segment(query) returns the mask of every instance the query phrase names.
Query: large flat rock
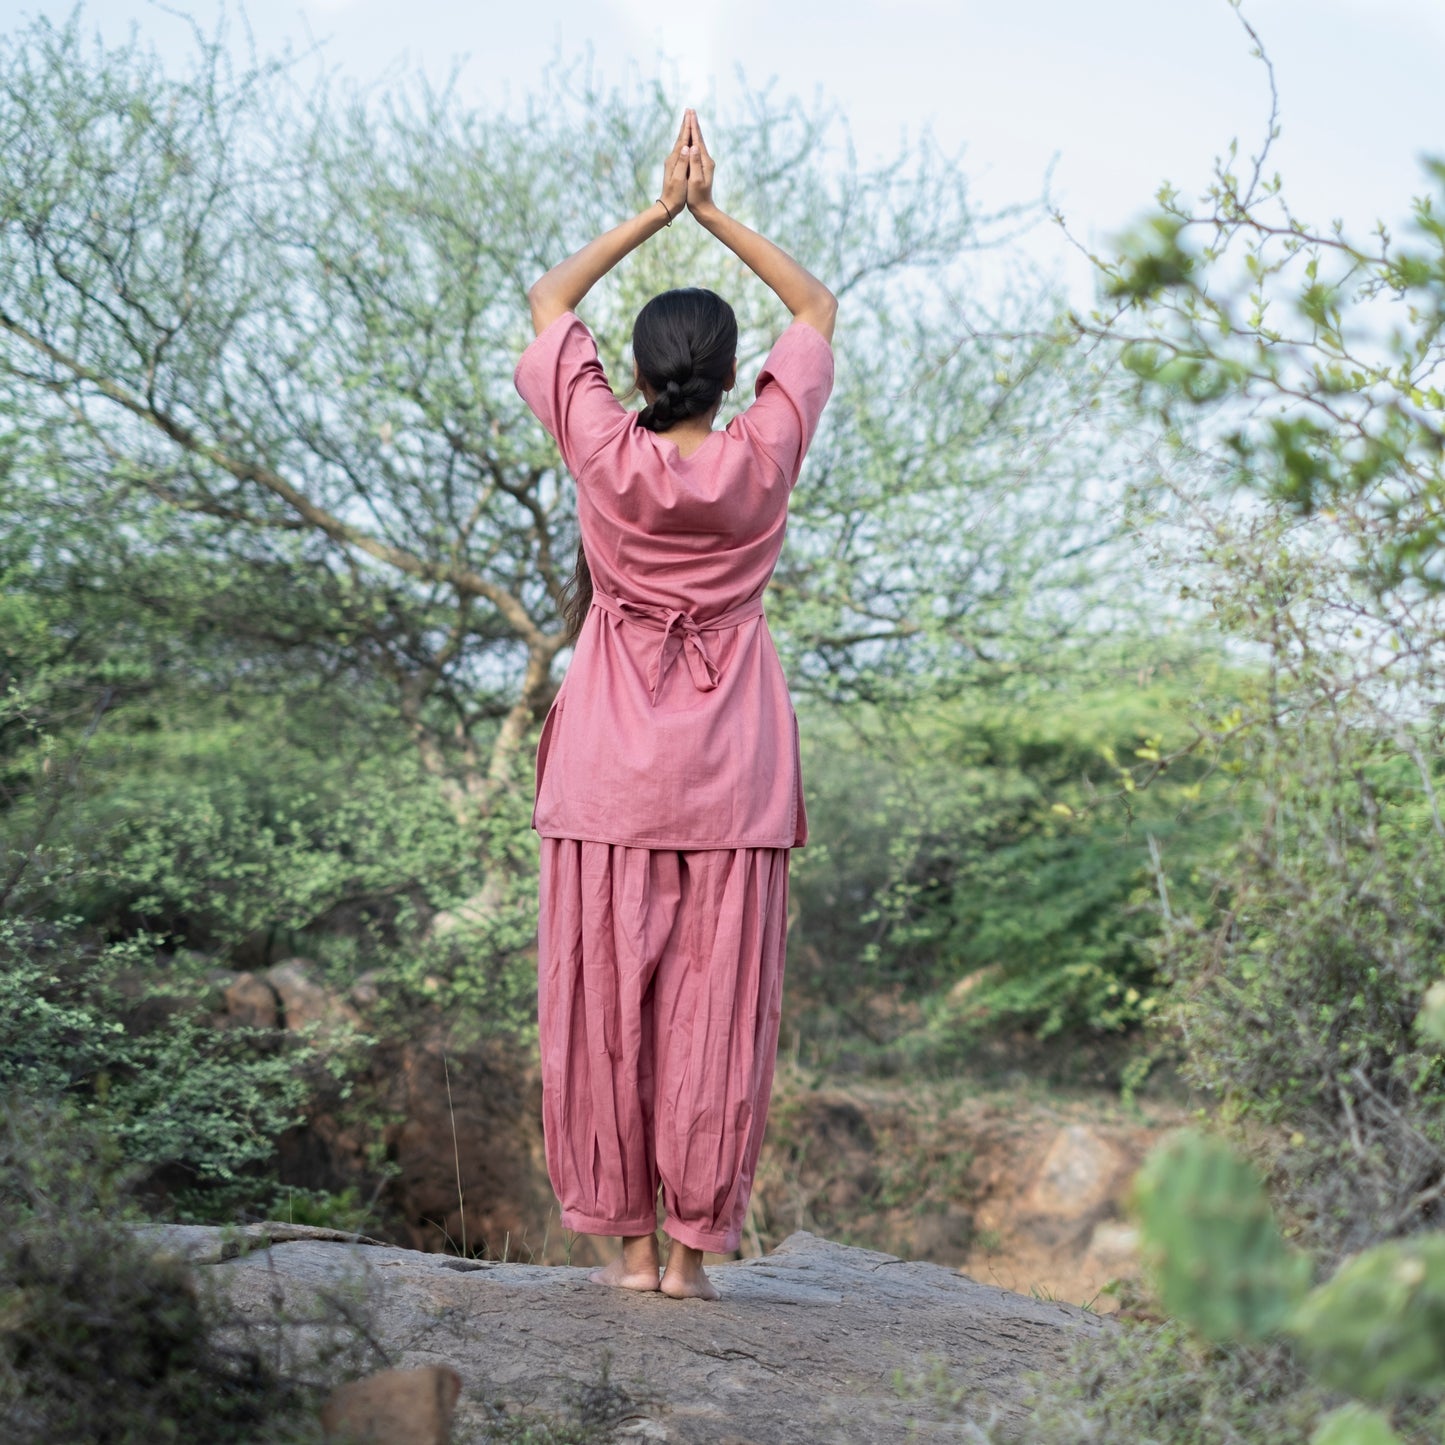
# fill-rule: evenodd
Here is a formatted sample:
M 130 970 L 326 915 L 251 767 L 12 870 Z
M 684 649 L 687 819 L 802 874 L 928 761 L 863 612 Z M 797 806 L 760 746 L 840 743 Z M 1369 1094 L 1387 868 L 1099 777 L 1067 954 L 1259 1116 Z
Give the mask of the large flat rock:
M 628 1429 L 635 1438 L 706 1445 L 796 1445 L 803 1443 L 964 1439 L 964 1420 L 1025 1421 L 1021 1375 L 1030 1370 L 1057 1371 L 1065 1348 L 1080 1332 L 1113 1329 L 1113 1323 L 1076 1306 L 1026 1297 L 985 1285 L 948 1269 L 794 1234 L 769 1256 L 708 1268 L 722 1297 L 715 1303 L 612 1290 L 590 1283 L 585 1269 L 480 1262 L 332 1238 L 294 1237 L 299 1231 L 258 1225 L 237 1251 L 234 1233 L 188 1230 L 184 1239 L 155 1231 L 157 1246 L 182 1251 L 218 1281 L 244 1315 L 269 1319 L 279 1299 L 293 1318 L 306 1316 L 318 1290 L 343 1288 L 366 1293 L 378 1340 L 396 1366 L 449 1364 L 464 1380 L 455 1439 L 464 1442 L 497 1402 L 561 1411 L 607 1370 L 611 1383 L 654 1398 Z M 952 1385 L 976 1388 L 964 1415 L 941 1408 L 932 1395 L 900 1391 L 897 1381 L 924 1377 L 941 1366 Z

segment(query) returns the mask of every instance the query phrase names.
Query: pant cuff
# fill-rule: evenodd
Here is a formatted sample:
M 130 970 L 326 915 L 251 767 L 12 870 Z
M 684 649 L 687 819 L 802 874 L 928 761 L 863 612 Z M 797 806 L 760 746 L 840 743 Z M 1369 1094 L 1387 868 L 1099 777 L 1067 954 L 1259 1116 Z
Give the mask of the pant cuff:
M 564 1209 L 561 1213 L 562 1227 L 575 1233 L 602 1236 L 620 1236 L 637 1237 L 655 1233 L 657 1226 L 656 1212 L 629 1220 L 618 1220 L 586 1215 L 576 1211 Z
M 741 1228 L 731 1231 L 711 1229 L 704 1227 L 687 1225 L 668 1216 L 663 1228 L 669 1237 L 682 1245 L 705 1252 L 727 1254 L 735 1252 L 738 1248 L 741 1236 Z

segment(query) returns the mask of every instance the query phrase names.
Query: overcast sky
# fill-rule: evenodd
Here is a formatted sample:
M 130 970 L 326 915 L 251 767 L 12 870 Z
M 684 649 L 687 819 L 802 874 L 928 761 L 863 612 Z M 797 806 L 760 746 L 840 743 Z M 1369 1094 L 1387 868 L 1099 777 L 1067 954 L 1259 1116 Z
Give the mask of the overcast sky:
M 1189 195 L 1208 184 L 1212 159 L 1238 136 L 1242 152 L 1258 149 L 1270 100 L 1265 72 L 1228 0 L 1038 0 L 1016 7 L 970 0 L 891 0 L 886 6 L 837 0 L 735 0 L 683 10 L 650 0 L 249 0 L 224 6 L 239 37 L 248 25 L 262 54 L 321 41 L 325 66 L 367 81 L 411 67 L 443 78 L 459 58 L 461 96 L 485 105 L 514 102 L 531 88 L 550 58 L 591 52 L 604 79 L 660 76 L 680 105 L 694 104 L 703 116 L 732 108 L 741 84 L 835 101 L 848 116 L 861 156 L 879 158 L 927 125 L 946 148 L 962 147 L 976 197 L 986 208 L 1036 196 L 1051 158 L 1057 156 L 1051 191 L 1078 240 L 1095 249 L 1147 206 L 1165 178 Z M 1412 195 L 1427 189 L 1418 157 L 1445 153 L 1445 0 L 1246 0 L 1245 10 L 1275 64 L 1283 130 L 1271 157 L 1297 213 L 1322 226 L 1338 215 L 1362 238 L 1379 217 L 1401 231 Z M 187 32 L 168 10 L 147 0 L 90 0 L 84 22 L 119 40 L 134 25 L 166 54 L 180 55 Z M 1080 301 L 1088 298 L 1088 270 L 1051 227 L 1042 227 L 1029 249 L 1047 265 L 1059 266 Z M 73 6 L 56 0 L 10 0 L 4 8 L 21 22 L 37 13 L 64 19 Z M 224 7 L 211 0 L 184 5 L 209 31 Z

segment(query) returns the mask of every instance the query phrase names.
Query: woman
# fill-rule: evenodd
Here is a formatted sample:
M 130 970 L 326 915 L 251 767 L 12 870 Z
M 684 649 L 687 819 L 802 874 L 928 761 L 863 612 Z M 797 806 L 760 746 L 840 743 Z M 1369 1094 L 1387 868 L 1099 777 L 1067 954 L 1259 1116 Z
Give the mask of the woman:
M 541 734 L 534 825 L 542 838 L 539 937 L 539 1019 L 547 1163 L 568 1230 L 622 1238 L 621 1257 L 591 1277 L 601 1284 L 714 1300 L 703 1254 L 737 1249 L 766 1117 L 778 1037 L 790 850 L 806 841 L 795 717 L 760 602 L 783 541 L 788 497 L 832 386 L 835 296 L 794 260 L 712 203 L 713 162 L 690 109 L 665 167 L 660 199 L 551 269 L 528 292 L 536 337 L 517 365 L 516 387 L 557 443 L 577 486 L 582 545 L 568 620 L 578 631 L 574 658 Z M 737 327 L 729 306 L 696 287 L 664 293 L 644 306 L 633 331 L 635 381 L 648 405 L 634 413 L 617 402 L 575 307 L 600 277 L 685 208 L 776 292 L 794 317 L 757 377 L 755 402 L 722 431 L 712 430 L 723 393 L 735 384 Z M 655 1203 L 661 1186 L 672 1245 L 660 1279 Z

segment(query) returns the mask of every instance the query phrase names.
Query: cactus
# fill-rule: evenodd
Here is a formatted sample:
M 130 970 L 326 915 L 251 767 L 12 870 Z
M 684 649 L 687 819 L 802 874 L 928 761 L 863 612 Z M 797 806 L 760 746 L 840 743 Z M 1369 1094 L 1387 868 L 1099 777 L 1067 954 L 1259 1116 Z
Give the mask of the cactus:
M 1302 1301 L 1284 1327 L 1300 1344 L 1316 1373 L 1326 1382 L 1362 1398 L 1382 1402 L 1408 1395 L 1445 1390 L 1445 1235 L 1433 1234 L 1379 1244 L 1353 1257 Z
M 1415 1028 L 1425 1039 L 1437 1045 L 1445 1046 L 1445 979 L 1434 982 L 1423 996 L 1421 1008 L 1415 1019 Z
M 1352 1403 L 1332 1411 L 1321 1419 L 1311 1436 L 1310 1445 L 1404 1445 L 1393 1429 L 1387 1417 L 1377 1411 Z
M 1133 1185 L 1133 1201 L 1146 1251 L 1153 1259 L 1163 1304 L 1212 1340 L 1264 1339 L 1282 1326 L 1309 1284 L 1311 1261 L 1283 1241 L 1263 1188 L 1255 1172 L 1221 1142 L 1189 1129 L 1155 1150 L 1140 1170 Z
M 1154 1265 L 1163 1304 L 1215 1341 L 1289 1336 L 1297 1345 L 1304 1362 L 1322 1382 L 1375 1404 L 1445 1391 L 1445 1233 L 1380 1243 L 1346 1261 L 1329 1280 L 1308 1289 L 1309 1260 L 1282 1240 L 1258 1175 L 1221 1142 L 1188 1130 L 1154 1151 L 1137 1175 L 1132 1196 L 1145 1251 Z M 1310 1445 L 1401 1445 L 1386 1414 L 1355 1402 L 1320 1419 Z

